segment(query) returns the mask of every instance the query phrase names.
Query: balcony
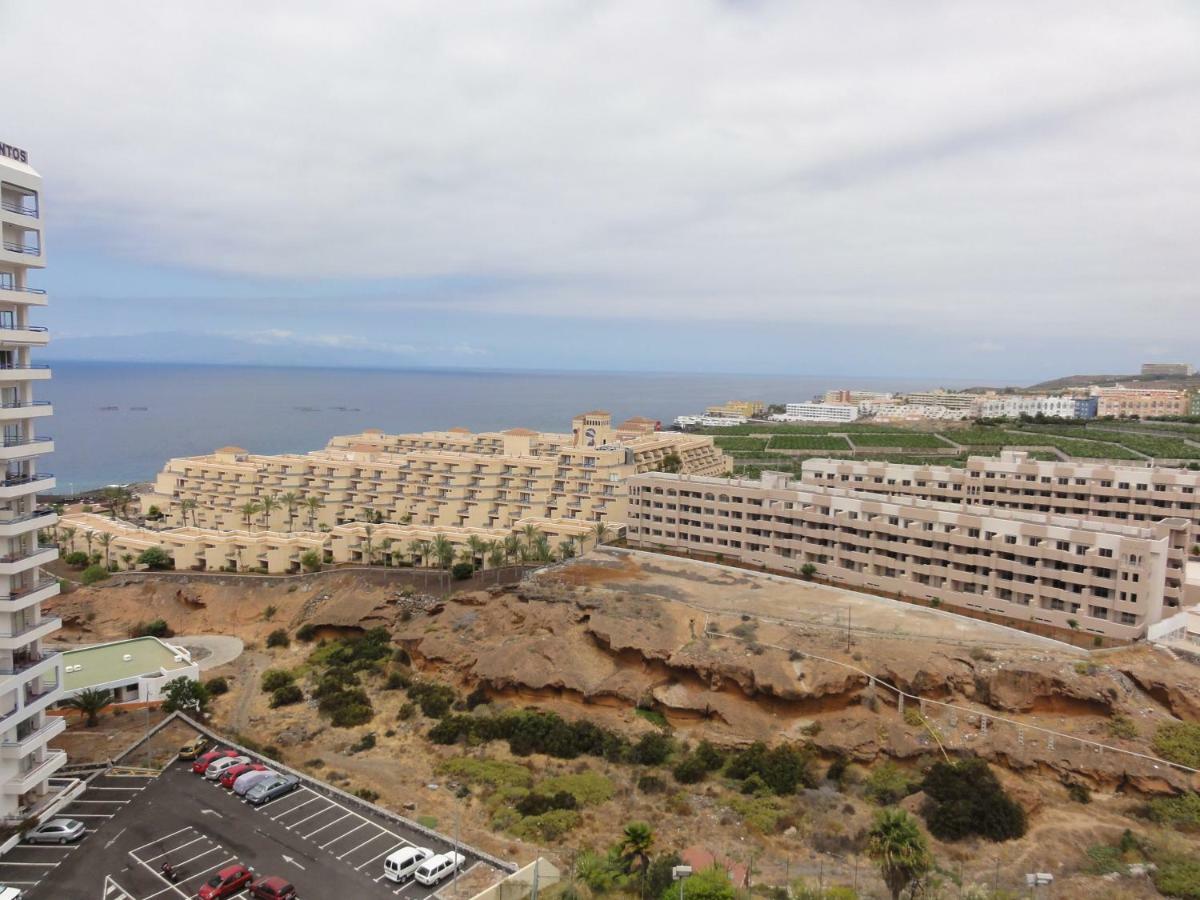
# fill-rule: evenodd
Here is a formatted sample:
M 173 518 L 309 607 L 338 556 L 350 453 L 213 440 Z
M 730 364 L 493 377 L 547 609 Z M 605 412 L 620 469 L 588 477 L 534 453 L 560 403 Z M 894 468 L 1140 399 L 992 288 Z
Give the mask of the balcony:
M 10 461 L 20 459 L 26 459 L 53 452 L 54 448 L 53 438 L 45 435 L 32 438 L 22 439 L 16 438 L 4 441 L 0 446 L 0 461 Z
M 0 556 L 0 575 L 16 575 L 35 567 L 46 565 L 58 558 L 58 551 L 56 547 L 39 547 Z
M 49 342 L 48 328 L 44 326 L 25 325 L 23 326 L 3 324 L 0 327 L 0 343 L 11 343 L 44 346 Z
M 66 727 L 66 719 L 61 716 L 48 716 L 42 726 L 18 738 L 11 740 L 0 741 L 0 758 L 7 759 L 20 758 L 26 756 L 37 747 L 43 745 L 64 731 Z
M 47 491 L 53 489 L 56 483 L 53 475 L 48 473 L 12 477 L 0 481 L 0 500 L 16 498 L 25 496 L 35 491 Z
M 34 641 L 45 638 L 61 629 L 62 621 L 57 617 L 49 616 L 42 618 L 38 621 L 24 625 L 14 632 L 8 633 L 0 630 L 0 650 L 15 650 Z
M 4 240 L 1 247 L 6 251 L 23 255 L 28 255 L 37 257 L 41 255 L 41 248 L 37 245 L 30 245 L 14 241 Z
M 2 789 L 5 794 L 20 795 L 32 790 L 48 778 L 66 763 L 67 755 L 65 751 L 60 750 L 46 751 L 44 759 L 29 769 L 17 775 L 3 783 Z
M 8 383 L 35 380 L 46 380 L 51 377 L 50 366 L 46 364 L 35 364 L 33 365 L 10 365 L 6 366 L 0 365 L 0 382 Z
M 4 609 L 3 604 L 9 604 L 8 609 L 19 609 L 48 599 L 58 593 L 58 581 L 53 578 L 44 578 L 27 587 L 10 590 L 9 594 L 0 596 L 0 610 Z
M 62 654 L 57 651 L 37 651 L 13 656 L 10 661 L 0 661 L 0 675 L 10 676 L 25 673 L 43 664 L 60 658 Z
M 0 280 L 0 296 L 5 302 L 18 304 L 43 306 L 47 304 L 46 290 L 26 287 L 19 287 L 9 280 Z
M 53 509 L 48 507 L 36 509 L 28 513 L 15 513 L 0 511 L 0 538 L 17 536 L 38 529 L 52 527 L 57 521 L 57 515 Z

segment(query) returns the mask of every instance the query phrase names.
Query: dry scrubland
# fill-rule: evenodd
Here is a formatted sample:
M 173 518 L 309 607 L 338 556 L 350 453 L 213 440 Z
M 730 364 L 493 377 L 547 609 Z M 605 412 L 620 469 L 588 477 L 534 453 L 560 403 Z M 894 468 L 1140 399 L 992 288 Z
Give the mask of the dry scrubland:
M 857 883 L 865 896 L 884 895 L 861 841 L 882 801 L 894 800 L 915 813 L 922 807 L 921 776 L 946 752 L 981 756 L 1027 815 L 1028 832 L 1017 840 L 931 840 L 946 897 L 958 895 L 955 883 L 1017 886 L 1026 871 L 1054 871 L 1059 896 L 1157 897 L 1149 877 L 1099 873 L 1169 850 L 1194 855 L 1197 843 L 1186 828 L 1162 826 L 1148 816 L 1151 804 L 1189 828 L 1200 820 L 1186 805 L 1164 806 L 1161 799 L 1195 788 L 1185 773 L 1071 740 L 1071 736 L 1148 753 L 1163 724 L 1200 719 L 1200 669 L 1140 647 L 1092 656 L 982 623 L 839 591 L 677 560 L 605 550 L 509 590 L 469 593 L 439 603 L 335 573 L 300 587 L 277 582 L 249 586 L 156 581 L 75 591 L 53 602 L 69 640 L 120 638 L 134 622 L 163 617 L 177 633 L 235 633 L 247 641 L 247 653 L 221 670 L 231 689 L 212 704 L 216 726 L 277 749 L 289 763 L 418 818 L 502 856 L 528 859 L 539 846 L 568 865 L 581 850 L 606 851 L 633 819 L 652 823 L 656 854 L 699 844 L 742 865 L 754 859 L 755 883 Z M 578 751 L 551 720 L 520 712 L 530 707 L 594 725 L 584 752 L 558 759 L 539 750 Z M 962 709 L 900 709 L 868 674 L 913 694 L 957 704 Z M 745 750 L 754 741 L 793 748 L 792 756 L 760 759 Z M 603 864 L 585 854 L 578 865 L 596 887 L 604 880 Z M 709 745 L 723 753 L 723 771 L 704 772 Z M 268 634 L 283 627 L 290 645 L 267 648 Z M 336 728 L 329 713 L 349 721 L 370 716 L 361 724 Z M 298 694 L 302 701 L 272 708 L 272 701 Z M 362 690 L 371 710 L 357 708 Z

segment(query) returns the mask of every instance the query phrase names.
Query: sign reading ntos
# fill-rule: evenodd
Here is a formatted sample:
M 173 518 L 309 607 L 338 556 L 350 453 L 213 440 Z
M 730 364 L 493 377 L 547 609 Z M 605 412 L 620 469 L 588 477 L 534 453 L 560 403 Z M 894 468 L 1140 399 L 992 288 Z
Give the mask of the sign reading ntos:
M 22 163 L 28 163 L 27 151 L 4 143 L 0 143 L 0 156 L 4 156 Z

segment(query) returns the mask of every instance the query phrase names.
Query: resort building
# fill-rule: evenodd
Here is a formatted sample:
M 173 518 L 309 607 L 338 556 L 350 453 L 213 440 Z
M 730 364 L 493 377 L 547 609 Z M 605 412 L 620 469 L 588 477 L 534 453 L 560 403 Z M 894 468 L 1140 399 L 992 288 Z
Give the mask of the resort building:
M 61 697 L 61 655 L 43 650 L 43 641 L 60 629 L 60 619 L 42 615 L 42 603 L 59 592 L 57 580 L 42 573 L 41 567 L 58 558 L 56 548 L 38 546 L 38 531 L 56 524 L 54 512 L 38 505 L 36 493 L 54 489 L 54 477 L 39 471 L 39 458 L 53 449 L 52 441 L 38 431 L 52 411 L 49 401 L 35 399 L 34 386 L 51 375 L 46 365 L 34 363 L 34 352 L 47 344 L 46 327 L 34 324 L 34 314 L 47 303 L 45 292 L 36 286 L 36 274 L 45 266 L 45 240 L 40 176 L 27 162 L 27 153 L 9 147 L 0 157 L 0 225 L 3 237 L 0 247 L 0 419 L 3 425 L 3 443 L 0 449 L 5 468 L 0 487 L 0 824 L 10 824 L 35 814 L 55 799 L 48 780 L 66 761 L 65 752 L 48 750 L 46 743 L 63 729 L 63 721 L 47 717 L 44 711 Z
M 694 415 L 679 415 L 674 420 L 674 425 L 680 428 L 701 427 L 730 427 L 747 424 L 749 420 L 744 417 L 738 417 L 724 416 L 718 417 Z
M 1098 417 L 1143 418 L 1174 416 L 1185 416 L 1189 414 L 1190 400 L 1188 392 L 1182 390 L 1148 389 L 1115 387 L 1094 389 L 1093 394 L 1097 400 L 1097 413 Z
M 706 436 L 654 431 L 617 433 L 607 413 L 595 412 L 576 417 L 571 435 L 541 433 L 523 429 L 477 435 L 463 429 L 421 434 L 386 434 L 377 430 L 333 438 L 325 450 L 305 454 L 259 455 L 229 446 L 206 456 L 172 459 L 158 476 L 154 490 L 140 498 L 144 514 L 156 507 L 168 524 L 228 529 L 293 531 L 298 524 L 313 531 L 355 521 L 409 524 L 434 528 L 481 528 L 508 531 L 525 519 L 622 522 L 627 506 L 626 478 L 639 472 L 668 468 L 696 474 L 722 474 L 732 469 L 731 460 Z
M 794 422 L 814 422 L 847 423 L 855 421 L 859 415 L 859 407 L 853 404 L 814 402 L 810 403 L 786 403 L 785 408 L 785 413 L 772 415 L 771 419 L 775 421 Z
M 1178 612 L 1183 600 L 1187 521 L 1173 518 L 1146 525 L 1099 523 L 1091 519 L 876 494 L 790 480 L 786 474 L 764 472 L 760 480 L 735 480 L 652 473 L 631 478 L 631 506 L 627 537 L 634 545 L 721 557 L 778 572 L 802 575 L 806 570 L 829 582 L 889 594 L 1019 626 L 1028 623 L 1061 632 L 1081 631 L 1097 637 L 1131 641 L 1143 637 L 1150 626 Z
M 1195 369 L 1192 365 L 1183 363 L 1144 363 L 1141 367 L 1141 375 L 1152 377 L 1190 377 L 1196 374 Z
M 1034 460 L 1025 451 L 1002 451 L 998 457 L 972 456 L 964 467 L 916 465 L 867 460 L 806 459 L 801 476 L 803 483 L 884 494 L 896 498 L 915 498 L 1094 519 L 1103 524 L 1154 524 L 1169 516 L 1188 522 L 1192 544 L 1200 544 L 1200 472 L 1182 469 Z
M 859 407 L 862 413 L 871 416 L 876 422 L 913 422 L 929 420 L 948 421 L 959 421 L 975 417 L 971 409 L 951 409 L 941 405 L 877 404 L 865 402 Z
M 941 406 L 951 410 L 972 411 L 980 398 L 978 394 L 950 392 L 940 389 L 932 391 L 910 393 L 905 396 L 906 404 L 921 406 Z
M 766 411 L 766 405 L 763 401 L 745 400 L 732 400 L 721 405 L 711 406 L 706 409 L 705 415 L 712 417 L 735 417 L 750 418 L 761 417 Z
M 884 404 L 894 402 L 895 395 L 889 392 L 867 391 L 843 389 L 825 391 L 824 402 L 828 404 L 851 404 L 857 406 L 866 403 Z
M 523 519 L 507 530 L 466 527 L 435 527 L 386 523 L 353 522 L 332 527 L 329 531 L 271 531 L 221 530 L 191 526 L 156 530 L 90 513 L 64 515 L 58 532 L 65 549 L 104 553 L 109 563 L 121 570 L 137 569 L 141 553 L 157 546 L 167 554 L 176 570 L 250 572 L 279 575 L 305 572 L 304 558 L 311 550 L 322 564 L 356 564 L 438 566 L 434 548 L 440 540 L 449 546 L 455 560 L 470 561 L 478 569 L 488 569 L 520 561 L 522 548 L 528 556 L 532 541 L 543 540 L 547 551 L 561 558 L 564 544 L 570 542 L 572 554 L 594 547 L 597 536 L 596 524 L 570 520 Z M 604 536 L 607 541 L 619 537 L 623 529 L 611 525 Z
M 1072 419 L 1094 417 L 1085 414 L 1096 407 L 1096 398 L 1083 398 L 1067 395 L 1053 396 L 1031 395 L 1005 395 L 984 398 L 980 400 L 977 406 L 978 416 L 985 418 L 1018 418 L 1022 416 Z
M 116 704 L 153 702 L 162 699 L 163 689 L 168 682 L 183 676 L 196 681 L 199 677 L 199 668 L 185 648 L 148 636 L 64 651 L 62 655 L 64 679 L 63 700 L 87 689 L 111 691 Z

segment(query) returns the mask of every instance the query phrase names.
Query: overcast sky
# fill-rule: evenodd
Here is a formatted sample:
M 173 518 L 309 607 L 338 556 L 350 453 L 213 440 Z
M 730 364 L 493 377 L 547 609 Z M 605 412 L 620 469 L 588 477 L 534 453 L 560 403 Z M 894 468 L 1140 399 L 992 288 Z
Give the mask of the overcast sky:
M 1128 371 L 1147 358 L 1200 361 L 1200 5 L 1189 2 L 702 2 L 508 2 L 124 2 L 120 0 L 0 0 L 0 46 L 7 76 L 0 140 L 26 148 L 44 179 L 52 306 L 45 314 L 63 354 L 229 359 L 262 350 L 264 360 L 378 364 L 922 375 L 1030 381 L 1060 373 Z

